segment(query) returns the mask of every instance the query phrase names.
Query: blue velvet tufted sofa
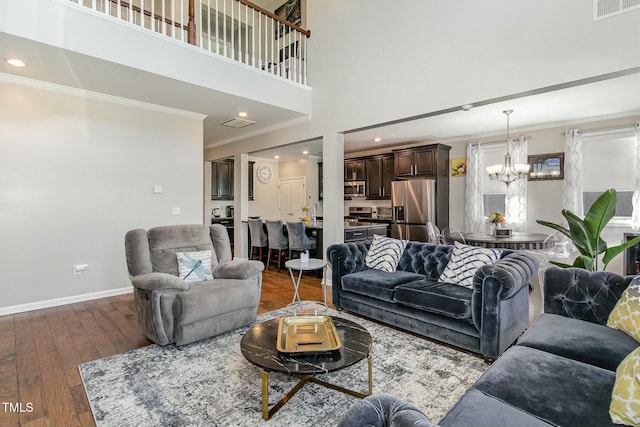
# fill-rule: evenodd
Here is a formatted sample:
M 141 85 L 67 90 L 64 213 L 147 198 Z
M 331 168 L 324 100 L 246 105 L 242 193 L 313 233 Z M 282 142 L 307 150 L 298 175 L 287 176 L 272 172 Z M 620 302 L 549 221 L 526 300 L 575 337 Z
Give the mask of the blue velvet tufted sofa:
M 519 340 L 516 345 L 505 352 L 462 397 L 439 422 L 439 427 L 505 427 L 512 426 L 547 427 L 552 426 L 615 427 L 608 414 L 617 367 L 627 355 L 638 347 L 639 343 L 621 331 L 605 326 L 609 315 L 622 293 L 632 281 L 639 282 L 640 277 L 622 276 L 607 272 L 590 272 L 576 268 L 562 269 L 551 267 L 545 271 L 544 286 L 544 312 Z M 431 421 L 413 405 L 406 405 L 406 401 L 390 395 L 374 395 L 354 405 L 342 418 L 338 427 L 361 426 L 360 420 L 367 420 L 369 426 L 432 426 Z
M 365 259 L 369 246 L 369 242 L 351 242 L 331 245 L 327 250 L 327 257 L 331 265 L 333 303 L 336 307 L 480 354 L 489 359 L 496 359 L 528 326 L 529 287 L 528 282 L 537 271 L 538 263 L 534 258 L 524 253 L 504 250 L 499 260 L 493 264 L 482 267 L 474 274 L 473 289 L 438 281 L 450 258 L 453 246 L 416 242 L 408 242 L 394 274 L 365 267 Z

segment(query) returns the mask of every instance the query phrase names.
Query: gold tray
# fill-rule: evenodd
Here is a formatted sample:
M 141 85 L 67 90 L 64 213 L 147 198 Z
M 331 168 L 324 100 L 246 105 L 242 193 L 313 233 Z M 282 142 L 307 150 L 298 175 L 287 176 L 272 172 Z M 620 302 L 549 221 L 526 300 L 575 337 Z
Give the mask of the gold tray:
M 277 350 L 282 353 L 295 354 L 300 354 L 321 353 L 334 351 L 340 349 L 342 345 L 331 316 L 291 316 L 281 318 L 279 322 L 277 338 Z

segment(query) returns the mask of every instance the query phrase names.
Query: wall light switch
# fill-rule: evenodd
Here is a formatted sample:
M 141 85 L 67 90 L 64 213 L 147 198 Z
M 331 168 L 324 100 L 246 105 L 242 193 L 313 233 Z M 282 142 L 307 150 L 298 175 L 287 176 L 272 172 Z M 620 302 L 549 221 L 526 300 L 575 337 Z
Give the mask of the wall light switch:
M 153 187 L 153 193 L 155 194 L 159 194 L 163 192 L 163 188 L 162 185 L 156 184 Z
M 180 215 L 181 213 L 181 208 L 179 207 L 173 207 L 172 210 L 172 214 L 175 215 Z

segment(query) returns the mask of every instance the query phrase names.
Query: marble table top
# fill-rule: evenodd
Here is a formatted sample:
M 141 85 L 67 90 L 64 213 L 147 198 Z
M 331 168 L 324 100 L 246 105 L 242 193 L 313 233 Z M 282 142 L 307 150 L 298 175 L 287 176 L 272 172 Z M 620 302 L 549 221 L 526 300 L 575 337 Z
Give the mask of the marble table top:
M 332 352 L 298 355 L 280 354 L 276 348 L 279 317 L 254 326 L 246 332 L 241 341 L 241 351 L 245 358 L 250 362 L 268 371 L 275 371 L 290 374 L 320 374 L 335 371 L 352 365 L 362 360 L 368 356 L 372 348 L 372 338 L 368 331 L 363 327 L 349 320 L 332 316 L 333 321 L 343 346 L 338 350 Z

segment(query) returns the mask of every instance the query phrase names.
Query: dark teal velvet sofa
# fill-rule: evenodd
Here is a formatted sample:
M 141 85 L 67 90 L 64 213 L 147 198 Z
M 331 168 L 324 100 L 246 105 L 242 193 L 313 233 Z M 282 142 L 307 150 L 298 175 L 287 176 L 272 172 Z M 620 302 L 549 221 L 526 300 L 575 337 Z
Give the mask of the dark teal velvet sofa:
M 608 414 L 617 367 L 627 355 L 638 347 L 639 343 L 621 331 L 606 326 L 607 318 L 625 289 L 633 281 L 640 281 L 640 277 L 624 276 L 606 272 L 589 272 L 579 269 L 562 269 L 551 267 L 545 271 L 544 288 L 544 312 L 519 340 L 516 345 L 505 352 L 461 398 L 437 425 L 441 427 L 546 427 L 550 426 L 615 427 Z M 370 426 L 432 426 L 431 421 L 415 407 L 396 397 L 387 395 L 373 396 L 354 405 L 341 420 L 339 427 L 360 426 L 358 419 L 367 419 Z
M 526 253 L 504 250 L 498 262 L 477 269 L 473 281 L 473 289 L 438 281 L 450 258 L 454 246 L 409 241 L 394 272 L 390 273 L 368 268 L 364 263 L 369 246 L 369 242 L 352 242 L 331 245 L 327 249 L 327 258 L 331 266 L 333 304 L 338 308 L 376 320 L 430 338 L 480 354 L 488 359 L 495 359 L 518 338 L 527 327 L 529 319 L 529 281 L 536 274 L 538 266 L 537 260 Z

